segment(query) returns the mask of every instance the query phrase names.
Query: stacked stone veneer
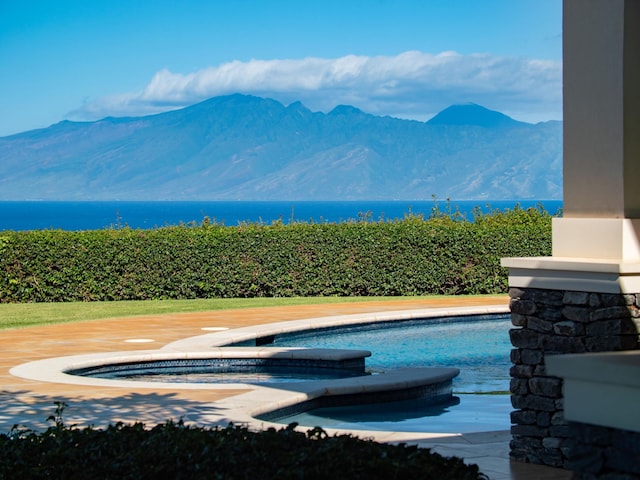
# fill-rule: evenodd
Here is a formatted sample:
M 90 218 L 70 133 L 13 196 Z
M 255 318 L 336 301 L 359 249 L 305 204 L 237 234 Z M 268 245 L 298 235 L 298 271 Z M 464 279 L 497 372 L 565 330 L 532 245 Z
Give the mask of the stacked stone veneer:
M 545 359 L 547 355 L 638 349 L 638 329 L 640 313 L 640 294 L 629 295 L 522 288 L 511 288 L 509 292 L 512 324 L 516 327 L 509 332 L 513 348 L 511 352 L 511 399 L 514 410 L 511 415 L 512 427 L 511 458 L 520 461 L 566 468 L 571 468 L 571 451 L 580 449 L 563 416 L 562 379 L 545 374 Z
M 629 431 L 580 423 L 570 422 L 569 427 L 570 435 L 568 468 L 575 472 L 574 480 L 636 480 L 640 479 L 640 433 Z

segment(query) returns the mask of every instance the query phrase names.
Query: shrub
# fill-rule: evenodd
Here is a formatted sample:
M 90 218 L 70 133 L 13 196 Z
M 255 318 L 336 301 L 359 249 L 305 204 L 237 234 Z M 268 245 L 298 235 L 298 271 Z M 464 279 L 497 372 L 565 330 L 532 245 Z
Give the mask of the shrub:
M 486 215 L 476 212 L 473 222 L 454 214 L 434 213 L 428 220 L 412 214 L 401 220 L 372 222 L 368 218 L 342 223 L 247 224 L 233 227 L 210 223 L 145 230 L 123 228 L 76 232 L 53 230 L 23 232 L 5 231 L 0 234 L 0 302 L 96 301 L 274 296 L 378 296 L 444 294 L 481 294 L 506 292 L 507 272 L 500 265 L 500 257 L 549 255 L 551 250 L 551 216 L 542 209 L 516 209 L 505 212 L 496 212 Z
M 182 422 L 167 422 L 148 429 L 141 423 L 126 425 L 119 423 L 104 429 L 66 427 L 61 419 L 61 404 L 58 404 L 58 415 L 49 419 L 56 423 L 40 434 L 15 428 L 7 435 L 0 433 L 0 479 L 28 478 L 51 479 L 262 479 L 303 479 L 307 480 L 335 478 L 368 480 L 401 478 L 422 479 L 486 479 L 476 465 L 465 465 L 460 458 L 447 458 L 415 446 L 382 444 L 348 435 L 330 436 L 319 427 L 303 433 L 294 430 L 295 424 L 279 430 L 272 429 L 256 432 L 237 426 L 209 428 L 185 426 Z

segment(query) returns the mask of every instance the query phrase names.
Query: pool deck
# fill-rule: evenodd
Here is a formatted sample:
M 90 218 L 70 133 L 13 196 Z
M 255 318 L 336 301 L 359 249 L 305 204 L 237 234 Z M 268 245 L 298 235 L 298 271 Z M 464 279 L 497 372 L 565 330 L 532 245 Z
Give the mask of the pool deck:
M 424 299 L 409 299 L 333 304 L 259 308 L 133 317 L 4 330 L 0 339 L 0 403 L 0 432 L 8 433 L 15 424 L 36 430 L 48 427 L 46 418 L 55 413 L 55 401 L 67 404 L 63 414 L 65 424 L 70 425 L 103 427 L 111 423 L 122 422 L 127 423 L 142 422 L 150 426 L 171 419 L 202 425 L 212 425 L 215 419 L 235 418 L 228 409 L 241 407 L 246 401 L 259 399 L 259 392 L 251 388 L 173 388 L 85 385 L 48 382 L 16 377 L 9 372 L 12 368 L 28 362 L 61 356 L 160 349 L 167 345 L 214 331 L 218 328 L 238 329 L 285 321 L 323 317 L 410 310 L 439 309 L 455 310 L 461 308 L 508 305 L 508 296 L 485 296 Z M 451 435 L 419 433 L 353 431 L 355 435 L 380 441 L 415 443 L 447 456 L 457 456 L 477 465 L 493 480 L 569 479 L 573 474 L 563 470 L 508 461 L 509 431 Z

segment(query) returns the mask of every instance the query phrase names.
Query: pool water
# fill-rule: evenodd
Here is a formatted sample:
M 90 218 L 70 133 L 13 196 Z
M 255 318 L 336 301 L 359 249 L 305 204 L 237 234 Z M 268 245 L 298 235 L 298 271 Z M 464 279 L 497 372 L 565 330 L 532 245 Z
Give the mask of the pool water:
M 433 405 L 424 400 L 411 400 L 365 405 L 319 408 L 295 415 L 280 417 L 276 421 L 284 424 L 297 423 L 304 426 L 356 430 L 393 431 L 410 432 L 463 433 L 486 431 L 505 430 L 510 428 L 510 412 L 512 408 L 509 395 L 460 395 L 454 397 L 450 403 Z
M 284 367 L 272 366 L 265 367 L 259 366 L 244 367 L 240 366 L 232 366 L 223 369 L 214 367 L 210 368 L 190 369 L 176 369 L 172 371 L 159 371 L 152 367 L 145 370 L 137 370 L 129 373 L 86 375 L 99 378 L 118 379 L 152 382 L 193 383 L 215 383 L 219 384 L 242 383 L 259 385 L 263 384 L 286 383 L 335 379 L 353 377 L 362 375 L 351 370 L 341 369 Z
M 369 350 L 373 355 L 366 360 L 367 368 L 371 373 L 378 373 L 397 368 L 435 366 L 460 368 L 460 375 L 453 380 L 453 393 L 476 393 L 505 392 L 509 390 L 510 351 L 511 347 L 508 331 L 512 327 L 508 316 L 502 315 L 492 319 L 472 320 L 459 318 L 435 321 L 423 320 L 396 322 L 391 324 L 360 326 L 354 328 L 303 333 L 277 337 L 272 345 L 279 347 L 307 347 Z
M 372 356 L 366 360 L 368 369 L 373 373 L 404 367 L 444 366 L 460 368 L 460 375 L 453 380 L 454 399 L 448 404 L 428 405 L 423 399 L 365 405 L 321 408 L 275 420 L 284 424 L 295 422 L 301 425 L 354 430 L 379 430 L 413 432 L 461 433 L 510 429 L 511 405 L 509 391 L 510 348 L 509 331 L 512 327 L 508 314 L 484 319 L 444 319 L 436 322 L 423 320 L 399 323 L 395 326 L 386 325 L 359 327 L 343 331 L 312 332 L 275 339 L 274 346 L 288 346 L 334 348 L 353 348 L 371 350 Z

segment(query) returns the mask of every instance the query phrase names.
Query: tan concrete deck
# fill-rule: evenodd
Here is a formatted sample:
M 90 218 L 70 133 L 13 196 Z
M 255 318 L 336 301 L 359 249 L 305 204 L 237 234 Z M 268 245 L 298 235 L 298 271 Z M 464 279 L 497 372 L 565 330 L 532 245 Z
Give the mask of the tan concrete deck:
M 206 328 L 217 327 L 235 328 L 298 319 L 383 311 L 463 307 L 508 304 L 507 296 L 429 299 L 407 299 L 341 304 L 277 307 L 176 314 L 101 320 L 2 331 L 0 339 L 0 432 L 7 433 L 15 424 L 38 430 L 47 426 L 46 418 L 55 412 L 54 402 L 65 402 L 64 420 L 66 424 L 103 426 L 120 421 L 127 423 L 139 421 L 149 425 L 182 418 L 205 425 L 217 409 L 216 402 L 241 394 L 248 390 L 153 389 L 149 388 L 103 387 L 61 384 L 22 379 L 9 374 L 11 368 L 30 361 L 67 355 L 160 348 L 168 343 L 206 333 Z M 438 439 L 432 438 L 411 438 L 414 442 L 430 447 L 443 454 L 460 456 L 478 465 L 493 479 L 567 479 L 572 476 L 566 471 L 508 462 L 508 433 L 497 434 L 476 434 Z

